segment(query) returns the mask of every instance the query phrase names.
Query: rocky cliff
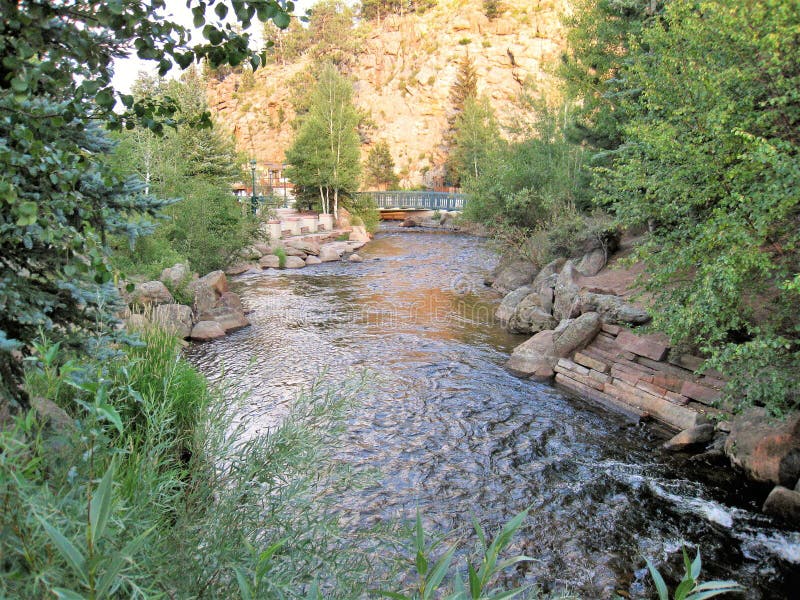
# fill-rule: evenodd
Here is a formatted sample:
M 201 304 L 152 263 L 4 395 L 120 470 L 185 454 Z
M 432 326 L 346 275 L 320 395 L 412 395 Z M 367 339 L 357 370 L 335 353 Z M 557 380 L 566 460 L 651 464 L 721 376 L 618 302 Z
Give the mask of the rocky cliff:
M 347 74 L 354 82 L 356 104 L 370 115 L 375 125 L 364 137 L 363 156 L 377 140 L 388 141 L 402 185 L 420 185 L 428 173 L 434 173 L 444 160 L 445 152 L 442 142 L 451 106 L 449 98 L 461 58 L 466 52 L 473 59 L 478 76 L 478 91 L 490 98 L 501 125 L 512 125 L 522 111 L 520 93 L 527 82 L 547 97 L 554 98 L 555 82 L 551 72 L 564 46 L 561 16 L 568 7 L 568 0 L 518 0 L 502 5 L 500 14 L 492 20 L 485 16 L 481 0 L 440 0 L 439 5 L 421 15 L 394 16 L 365 24 L 365 39 Z M 294 135 L 290 122 L 294 117 L 287 82 L 308 66 L 309 58 L 303 57 L 293 63 L 268 65 L 257 71 L 253 80 L 244 83 L 241 75 L 233 74 L 221 80 L 214 78 L 209 82 L 209 101 L 218 121 L 233 131 L 239 149 L 261 162 L 282 162 Z

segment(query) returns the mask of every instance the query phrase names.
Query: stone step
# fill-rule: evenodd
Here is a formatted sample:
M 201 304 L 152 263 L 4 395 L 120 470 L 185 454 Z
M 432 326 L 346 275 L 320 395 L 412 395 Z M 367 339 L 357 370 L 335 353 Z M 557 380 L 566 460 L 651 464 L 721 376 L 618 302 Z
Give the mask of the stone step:
M 590 400 L 600 405 L 604 408 L 620 414 L 632 421 L 636 423 L 649 419 L 648 413 L 619 400 L 601 391 L 585 385 L 574 379 L 573 379 L 562 373 L 557 373 L 555 379 L 556 385 L 577 395 L 582 401 Z
M 705 421 L 705 416 L 689 408 L 674 403 L 664 398 L 652 394 L 647 391 L 615 378 L 613 381 L 604 385 L 603 393 L 620 399 L 640 410 L 648 413 L 661 422 L 673 429 L 680 430 L 691 428 Z

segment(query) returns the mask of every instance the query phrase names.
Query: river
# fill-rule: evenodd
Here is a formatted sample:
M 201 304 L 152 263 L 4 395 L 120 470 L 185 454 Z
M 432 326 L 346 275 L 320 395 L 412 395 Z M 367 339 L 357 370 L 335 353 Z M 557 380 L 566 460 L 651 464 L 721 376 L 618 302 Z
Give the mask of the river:
M 666 572 L 677 573 L 681 543 L 702 547 L 704 578 L 735 579 L 749 588 L 746 598 L 800 598 L 800 533 L 786 530 L 758 511 L 766 492 L 740 480 L 729 469 L 707 466 L 659 451 L 665 435 L 650 425 L 639 426 L 547 386 L 515 378 L 501 368 L 513 347 L 526 338 L 505 333 L 492 319 L 500 298 L 481 283 L 497 259 L 481 238 L 391 231 L 382 232 L 360 252 L 364 263 L 330 263 L 295 271 L 269 271 L 240 278 L 232 285 L 250 311 L 252 326 L 215 342 L 191 346 L 188 358 L 213 380 L 221 376 L 245 382 L 251 393 L 241 415 L 253 432 L 266 430 L 299 392 L 325 370 L 327 379 L 338 382 L 348 371 L 366 369 L 374 382 L 347 424 L 342 458 L 357 468 L 378 468 L 381 474 L 376 484 L 348 499 L 349 519 L 364 526 L 397 518 L 412 519 L 418 507 L 431 525 L 443 531 L 468 525 L 472 514 L 492 532 L 521 509 L 532 507 L 528 525 L 519 535 L 518 549 L 536 559 L 518 576 L 547 590 L 569 589 L 584 598 L 606 598 L 616 589 L 635 599 L 651 594 L 642 556 L 669 561 Z

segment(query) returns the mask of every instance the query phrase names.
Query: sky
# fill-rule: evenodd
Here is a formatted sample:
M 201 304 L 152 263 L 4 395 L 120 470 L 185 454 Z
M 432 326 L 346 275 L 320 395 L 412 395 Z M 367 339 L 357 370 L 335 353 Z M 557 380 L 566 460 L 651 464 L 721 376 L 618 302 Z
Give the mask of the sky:
M 134 56 L 129 58 L 116 60 L 114 66 L 115 74 L 113 80 L 113 85 L 117 91 L 129 93 L 132 85 L 141 71 L 154 75 L 157 69 L 157 61 L 142 61 Z M 202 39 L 202 33 L 192 27 L 192 17 L 190 9 L 186 7 L 187 0 L 166 0 L 165 16 L 169 19 L 191 29 L 194 42 Z M 295 14 L 302 15 L 313 4 L 315 0 L 295 0 Z M 260 43 L 263 24 L 256 19 L 249 30 L 253 38 Z M 177 77 L 180 72 L 179 68 L 174 68 L 166 77 Z M 207 15 L 208 19 L 217 18 L 210 9 Z M 196 4 L 196 0 L 191 3 Z

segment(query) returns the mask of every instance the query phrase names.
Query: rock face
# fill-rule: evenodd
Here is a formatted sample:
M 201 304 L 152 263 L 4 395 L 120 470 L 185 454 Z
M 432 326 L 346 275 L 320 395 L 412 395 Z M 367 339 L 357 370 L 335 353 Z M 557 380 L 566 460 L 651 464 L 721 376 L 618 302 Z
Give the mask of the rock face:
M 369 132 L 369 143 L 363 147 L 364 159 L 371 144 L 384 139 L 388 144 L 405 186 L 420 185 L 444 163 L 444 150 L 441 145 L 451 107 L 450 91 L 457 75 L 459 59 L 467 52 L 474 61 L 477 74 L 477 92 L 491 97 L 501 125 L 511 125 L 524 110 L 519 98 L 520 81 L 534 80 L 546 95 L 558 85 L 549 68 L 559 59 L 564 47 L 564 29 L 559 16 L 569 6 L 565 0 L 545 3 L 529 0 L 504 5 L 503 12 L 494 19 L 486 18 L 481 0 L 468 0 L 458 3 L 439 3 L 423 14 L 389 15 L 368 24 L 368 34 L 348 65 L 348 74 L 354 80 L 356 106 L 372 114 L 381 125 L 379 131 Z M 294 61 L 265 65 L 257 70 L 246 86 L 241 75 L 233 74 L 223 79 L 209 78 L 208 102 L 218 122 L 226 124 L 234 134 L 239 150 L 253 153 L 259 164 L 283 161 L 285 150 L 291 145 L 293 134 L 290 124 L 295 116 L 288 87 L 274 82 L 288 81 L 307 67 L 312 57 L 306 56 Z
M 714 426 L 710 424 L 702 424 L 695 427 L 688 429 L 682 431 L 663 444 L 663 448 L 668 451 L 679 452 L 709 443 L 714 438 Z
M 136 285 L 131 295 L 130 303 L 142 305 L 156 305 L 172 303 L 174 300 L 171 294 L 162 281 L 150 281 L 142 283 Z
M 163 270 L 159 278 L 162 282 L 174 288 L 186 283 L 191 279 L 192 275 L 190 268 L 187 264 L 178 263 L 171 267 Z
M 206 341 L 224 337 L 226 333 L 225 329 L 220 324 L 215 321 L 200 321 L 194 325 L 190 335 L 191 339 L 199 341 Z
M 800 493 L 781 486 L 776 486 L 771 492 L 767 498 L 762 508 L 763 512 L 777 517 L 791 524 L 796 528 L 800 523 Z
M 153 323 L 157 324 L 167 331 L 183 338 L 188 338 L 192 330 L 193 318 L 192 309 L 188 306 L 176 304 L 158 305 L 154 310 L 152 316 Z
M 735 417 L 724 450 L 734 465 L 742 469 L 753 480 L 763 482 L 768 482 L 792 488 L 800 477 L 800 414 L 794 413 L 782 421 L 768 418 L 764 409 L 752 408 Z

